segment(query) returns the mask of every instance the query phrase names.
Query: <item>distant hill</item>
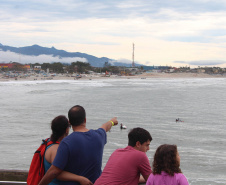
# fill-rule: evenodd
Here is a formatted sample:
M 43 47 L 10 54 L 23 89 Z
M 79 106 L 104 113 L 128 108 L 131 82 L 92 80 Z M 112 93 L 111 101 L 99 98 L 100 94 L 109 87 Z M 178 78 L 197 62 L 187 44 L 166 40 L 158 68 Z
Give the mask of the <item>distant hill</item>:
M 21 47 L 15 47 L 2 45 L 0 42 L 0 50 L 5 52 L 8 51 L 15 53 L 24 55 L 29 56 L 49 55 L 54 57 L 58 57 L 63 60 L 65 57 L 65 59 L 69 57 L 71 58 L 75 57 L 84 58 L 89 62 L 91 66 L 96 67 L 103 67 L 105 63 L 106 62 L 112 63 L 110 64 L 113 66 L 121 66 L 130 67 L 131 65 L 132 64 L 117 62 L 116 60 L 107 58 L 108 57 L 103 57 L 99 58 L 88 54 L 77 52 L 68 52 L 63 50 L 59 50 L 53 47 L 49 48 L 36 45 Z

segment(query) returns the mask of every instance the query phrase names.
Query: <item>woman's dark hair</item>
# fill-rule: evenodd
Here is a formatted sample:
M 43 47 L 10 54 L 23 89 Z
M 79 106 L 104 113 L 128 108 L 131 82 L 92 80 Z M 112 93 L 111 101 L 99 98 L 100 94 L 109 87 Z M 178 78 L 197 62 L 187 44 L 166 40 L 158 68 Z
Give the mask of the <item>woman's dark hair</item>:
M 52 132 L 50 139 L 51 141 L 55 142 L 62 136 L 66 133 L 66 129 L 69 127 L 69 123 L 67 118 L 65 116 L 61 115 L 56 117 L 52 120 L 51 124 L 51 128 Z
M 84 108 L 82 106 L 78 105 L 77 105 L 75 106 L 74 106 L 69 110 L 68 115 L 69 120 L 71 125 L 75 126 L 82 125 L 80 124 L 84 123 L 86 117 L 86 113 Z
M 154 156 L 153 167 L 153 174 L 161 174 L 161 171 L 163 171 L 167 173 L 171 176 L 173 176 L 175 172 L 176 173 L 182 173 L 180 167 L 179 161 L 177 159 L 177 146 L 175 145 L 171 145 L 165 144 L 160 146 L 159 146 L 156 151 Z
M 137 141 L 141 142 L 140 143 L 140 144 L 144 144 L 143 143 L 148 141 L 148 139 L 151 143 L 152 139 L 152 138 L 150 134 L 147 130 L 146 130 L 142 128 L 139 127 L 131 129 L 128 135 L 128 145 L 133 147 L 135 146 Z

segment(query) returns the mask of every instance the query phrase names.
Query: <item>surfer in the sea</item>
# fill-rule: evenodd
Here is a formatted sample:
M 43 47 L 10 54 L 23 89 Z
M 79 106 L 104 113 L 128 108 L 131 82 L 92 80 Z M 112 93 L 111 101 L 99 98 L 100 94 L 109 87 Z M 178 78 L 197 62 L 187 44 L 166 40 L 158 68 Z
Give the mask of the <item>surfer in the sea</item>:
M 184 122 L 178 118 L 177 117 L 176 122 Z
M 120 129 L 126 129 L 127 127 L 121 123 L 120 125 Z

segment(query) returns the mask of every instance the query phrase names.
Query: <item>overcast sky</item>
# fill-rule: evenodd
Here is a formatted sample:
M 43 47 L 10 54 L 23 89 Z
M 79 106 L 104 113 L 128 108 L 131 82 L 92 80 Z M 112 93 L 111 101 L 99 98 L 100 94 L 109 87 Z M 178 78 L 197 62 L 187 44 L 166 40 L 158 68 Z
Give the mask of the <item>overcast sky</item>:
M 121 61 L 132 61 L 132 44 L 135 43 L 135 62 L 147 65 L 189 66 L 193 67 L 202 66 L 213 66 L 226 67 L 226 0 L 137 0 L 35 0 L 0 0 L 0 44 L 17 47 L 30 46 L 36 44 L 45 47 L 53 47 L 65 50 L 69 52 L 80 52 L 90 54 L 99 57 L 106 57 Z M 0 60 L 3 55 L 0 51 Z

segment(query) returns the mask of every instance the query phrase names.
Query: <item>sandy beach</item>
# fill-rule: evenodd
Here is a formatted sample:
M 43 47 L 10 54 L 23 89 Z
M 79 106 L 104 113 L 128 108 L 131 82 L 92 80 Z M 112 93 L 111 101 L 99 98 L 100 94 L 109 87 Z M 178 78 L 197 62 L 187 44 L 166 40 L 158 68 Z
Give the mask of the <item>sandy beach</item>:
M 226 74 L 223 75 L 219 74 L 214 74 L 210 75 L 205 73 L 144 73 L 142 74 L 141 74 L 133 76 L 125 76 L 111 75 L 110 77 L 106 77 L 98 75 L 92 75 L 90 74 L 82 75 L 82 78 L 80 78 L 76 79 L 75 77 L 71 77 L 64 75 L 59 75 L 46 77 L 42 76 L 35 76 L 11 78 L 7 78 L 2 74 L 0 74 L 0 81 L 4 82 L 5 81 L 32 81 L 36 80 L 40 81 L 45 80 L 84 80 L 103 79 L 134 79 L 132 78 L 136 79 L 141 78 L 141 79 L 154 78 L 226 78 Z

